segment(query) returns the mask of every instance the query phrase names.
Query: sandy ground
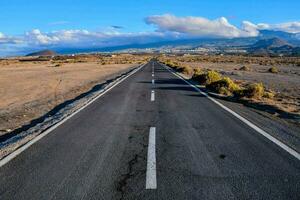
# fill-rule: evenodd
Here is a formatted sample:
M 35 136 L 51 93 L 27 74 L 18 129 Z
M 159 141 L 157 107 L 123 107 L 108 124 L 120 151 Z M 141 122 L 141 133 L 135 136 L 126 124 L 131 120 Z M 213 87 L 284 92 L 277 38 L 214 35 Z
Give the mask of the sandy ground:
M 41 116 L 52 109 L 57 105 L 67 100 L 75 97 L 82 93 L 87 91 L 97 84 L 111 78 L 122 71 L 126 71 L 138 65 L 139 64 L 114 64 L 102 65 L 98 62 L 70 63 L 64 63 L 57 67 L 49 61 L 43 62 L 21 62 L 16 61 L 12 62 L 0 62 L 0 135 L 11 131 L 31 121 L 31 120 Z

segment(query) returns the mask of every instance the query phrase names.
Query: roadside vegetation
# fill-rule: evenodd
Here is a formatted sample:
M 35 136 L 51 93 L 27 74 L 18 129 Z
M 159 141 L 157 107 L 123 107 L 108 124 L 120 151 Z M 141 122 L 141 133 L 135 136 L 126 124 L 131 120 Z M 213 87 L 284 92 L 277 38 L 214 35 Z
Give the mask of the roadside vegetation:
M 279 57 L 275 57 L 267 56 L 263 57 L 240 55 L 210 55 L 188 54 L 163 54 L 158 57 L 160 61 L 168 65 L 178 72 L 181 72 L 185 78 L 199 85 L 218 98 L 226 99 L 229 101 L 237 101 L 249 106 L 268 112 L 276 116 L 281 116 L 289 121 L 295 122 L 300 124 L 300 86 L 300 57 L 289 57 L 285 56 Z
M 279 65 L 283 64 L 287 64 L 296 66 L 300 66 L 300 61 L 299 57 L 262 57 L 254 56 L 234 55 L 184 55 L 182 56 L 175 56 L 176 60 L 179 62 L 201 62 L 222 63 L 226 63 L 241 64 L 247 67 L 247 65 L 252 64 L 264 65 L 269 66 Z
M 272 66 L 269 67 L 257 65 L 243 65 L 239 67 L 233 65 L 230 71 L 225 71 L 229 69 L 227 63 L 219 63 L 219 66 L 214 66 L 215 64 L 196 63 L 182 62 L 175 56 L 165 57 L 159 57 L 159 61 L 165 64 L 178 72 L 182 73 L 184 77 L 207 91 L 209 94 L 221 99 L 229 101 L 238 102 L 256 109 L 266 112 L 284 119 L 295 124 L 299 124 L 300 108 L 298 93 L 291 93 L 287 94 L 286 91 L 297 91 L 297 89 L 292 89 L 293 85 L 290 85 L 291 81 L 297 81 L 298 73 L 292 73 L 281 66 L 280 68 Z M 264 77 L 260 79 L 260 76 L 268 76 L 266 81 Z M 274 90 L 274 88 L 279 88 L 284 88 L 281 90 Z M 293 69 L 297 68 L 297 65 L 293 65 Z M 274 81 L 274 83 L 270 85 L 270 80 Z M 280 74 L 280 76 L 272 75 L 273 74 Z M 289 116 L 288 118 L 284 116 Z
M 278 73 L 279 72 L 278 68 L 274 67 L 272 67 L 267 70 L 271 73 Z
M 203 70 L 199 68 L 192 69 L 191 67 L 187 66 L 178 66 L 180 64 L 169 61 L 163 63 L 172 68 L 178 72 L 182 73 L 190 77 L 191 80 L 195 81 L 199 84 L 205 86 L 209 91 L 224 95 L 229 96 L 240 98 L 249 98 L 254 99 L 269 98 L 273 98 L 275 95 L 275 93 L 271 91 L 266 89 L 263 83 L 251 83 L 241 84 L 240 82 L 233 80 L 229 77 L 223 76 L 218 72 L 213 70 Z M 247 68 L 242 70 L 250 70 Z
M 119 64 L 141 64 L 146 62 L 150 60 L 151 57 L 147 54 L 143 55 L 123 54 L 79 54 L 74 56 L 68 55 L 59 55 L 52 58 L 47 58 L 49 59 L 44 61 L 51 61 L 52 64 L 75 63 L 87 63 L 94 62 L 100 65 Z M 41 61 L 41 57 L 37 60 Z

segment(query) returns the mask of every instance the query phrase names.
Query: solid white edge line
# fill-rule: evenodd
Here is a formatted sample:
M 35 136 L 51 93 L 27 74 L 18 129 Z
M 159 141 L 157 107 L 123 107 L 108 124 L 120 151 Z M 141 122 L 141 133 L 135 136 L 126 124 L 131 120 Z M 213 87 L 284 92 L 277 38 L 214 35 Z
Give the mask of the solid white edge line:
M 153 89 L 151 92 L 151 101 L 155 101 L 155 93 Z
M 286 151 L 299 160 L 300 160 L 300 154 L 296 151 L 276 138 L 271 135 L 254 124 L 245 118 L 235 112 L 210 96 L 206 93 L 202 91 L 196 86 L 192 84 L 186 80 L 181 76 L 176 73 L 164 65 L 163 65 L 166 69 L 176 76 L 181 79 L 196 90 L 197 91 L 203 95 L 222 108 L 227 111 L 240 120 L 259 133 Z
M 156 171 L 156 151 L 155 147 L 156 135 L 156 128 L 154 127 L 150 127 L 149 136 L 148 151 L 147 158 L 147 162 L 146 181 L 146 189 L 155 189 L 157 188 Z
M 109 91 L 125 80 L 129 77 L 134 74 L 147 64 L 147 63 L 144 64 L 135 69 L 127 75 L 119 80 L 116 81 L 113 85 L 106 89 L 103 89 L 101 93 L 97 96 L 90 100 L 84 105 L 82 107 L 75 111 L 71 114 L 63 119 L 59 122 L 52 126 L 51 127 L 35 137 L 33 139 L 26 143 L 22 146 L 18 148 L 14 151 L 2 159 L 0 161 L 0 167 L 4 166 L 6 164 L 24 151 L 32 145 L 44 137 L 52 131 L 58 127 L 72 117 L 88 106 Z

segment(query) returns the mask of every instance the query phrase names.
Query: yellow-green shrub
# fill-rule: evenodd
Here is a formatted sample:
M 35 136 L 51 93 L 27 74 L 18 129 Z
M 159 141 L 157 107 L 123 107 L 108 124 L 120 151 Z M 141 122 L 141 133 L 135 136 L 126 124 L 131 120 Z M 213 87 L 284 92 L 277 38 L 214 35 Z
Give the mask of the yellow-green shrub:
M 228 77 L 224 77 L 218 81 L 213 82 L 205 86 L 209 89 L 218 93 L 223 94 L 230 95 L 235 92 L 241 90 L 240 86 L 237 84 L 232 80 Z
M 222 76 L 218 72 L 214 71 L 208 71 L 207 73 L 203 73 L 198 75 L 194 75 L 193 78 L 193 79 L 197 81 L 201 84 L 207 85 L 213 82 L 215 82 L 221 80 Z
M 275 94 L 273 91 L 268 91 L 264 92 L 264 93 L 263 97 L 271 99 L 274 98 Z
M 242 66 L 239 70 L 244 71 L 250 71 L 250 67 L 246 66 Z
M 255 83 L 248 85 L 243 91 L 243 96 L 245 96 L 251 98 L 261 98 L 264 94 L 265 93 L 264 90 L 264 85 L 261 83 Z
M 200 74 L 204 73 L 201 68 L 197 67 L 198 68 L 194 68 L 193 75 L 196 76 L 200 75 Z
M 276 67 L 272 67 L 268 69 L 269 72 L 274 73 L 278 73 L 279 71 Z
M 188 66 L 184 66 L 182 72 L 183 73 L 187 75 L 193 75 L 194 70 L 190 67 Z

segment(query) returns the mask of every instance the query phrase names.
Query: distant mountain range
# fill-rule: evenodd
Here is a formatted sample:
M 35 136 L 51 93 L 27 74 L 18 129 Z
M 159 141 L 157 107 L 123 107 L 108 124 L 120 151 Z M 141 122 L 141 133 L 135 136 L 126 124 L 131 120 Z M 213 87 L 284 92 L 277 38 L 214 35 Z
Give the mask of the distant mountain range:
M 245 53 L 263 55 L 267 54 L 300 55 L 300 33 L 290 33 L 279 31 L 265 30 L 261 30 L 259 35 L 256 37 L 238 38 L 228 39 L 220 38 L 216 39 L 210 38 L 205 38 L 181 39 L 151 43 L 141 44 L 132 44 L 128 45 L 104 47 L 82 48 L 54 48 L 52 50 L 62 54 L 85 53 L 94 52 L 157 52 L 166 53 L 170 52 L 193 53 L 241 53 Z
M 290 44 L 286 41 L 282 39 L 280 39 L 276 37 L 277 38 L 262 39 L 258 41 L 252 45 L 248 46 L 248 52 L 252 54 L 263 55 L 270 55 L 274 54 L 285 55 L 300 55 L 300 47 L 296 47 Z

